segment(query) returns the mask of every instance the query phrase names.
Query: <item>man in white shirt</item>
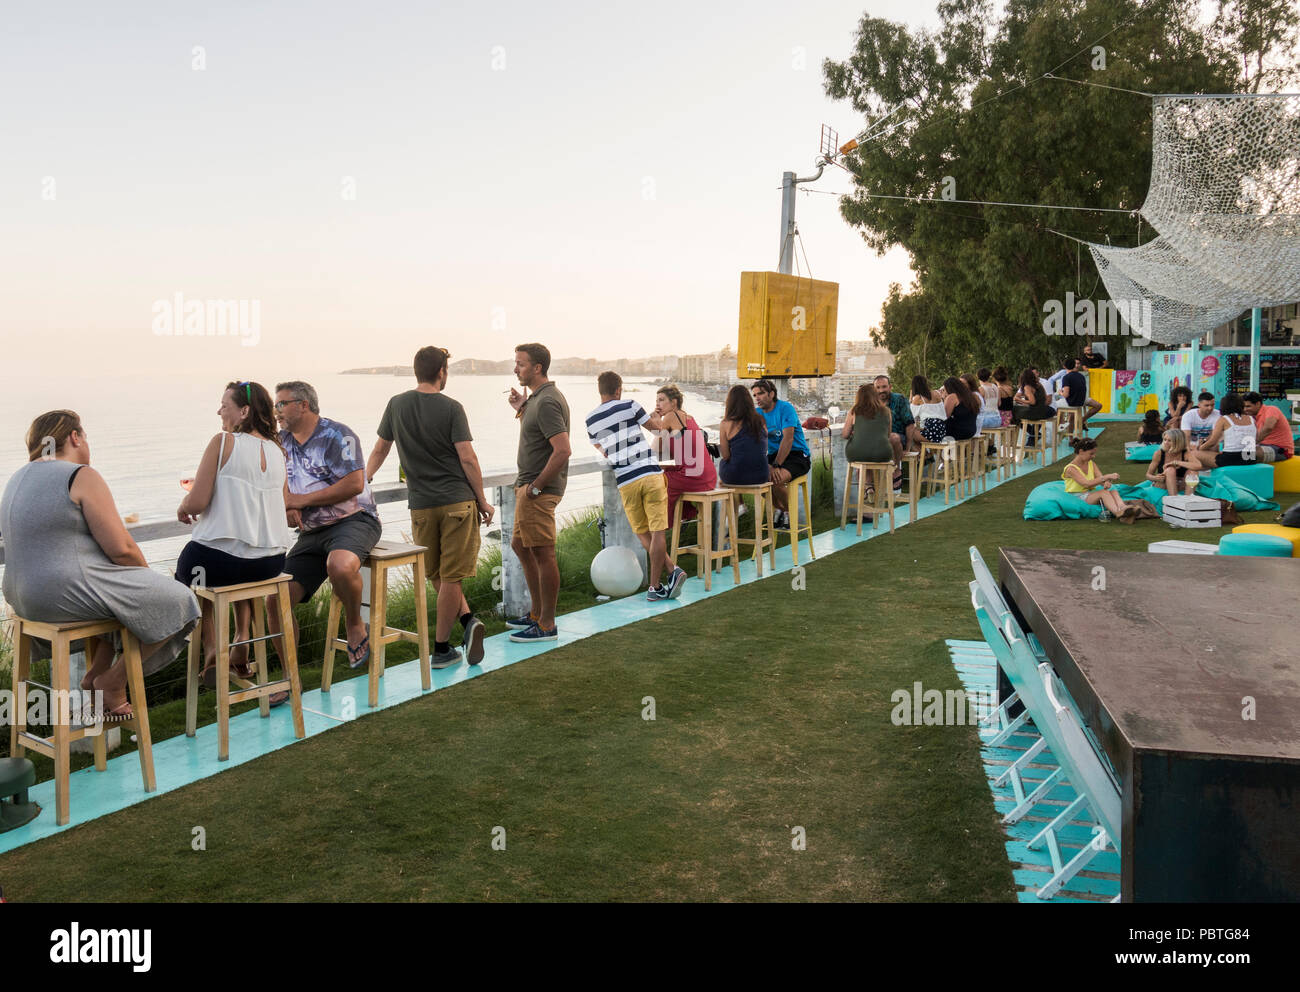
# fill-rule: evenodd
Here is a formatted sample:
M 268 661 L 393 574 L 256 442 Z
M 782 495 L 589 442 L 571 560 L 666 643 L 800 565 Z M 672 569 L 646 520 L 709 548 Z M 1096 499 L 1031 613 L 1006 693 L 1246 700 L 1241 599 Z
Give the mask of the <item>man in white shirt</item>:
M 1195 447 L 1209 438 L 1216 422 L 1221 416 L 1220 411 L 1214 407 L 1214 395 L 1206 391 L 1199 394 L 1197 407 L 1183 414 L 1180 424 L 1181 429 L 1188 434 L 1189 448 Z
M 1063 378 L 1072 370 L 1069 366 L 1073 361 L 1069 359 L 1062 359 L 1060 369 L 1047 379 L 1044 384 L 1050 395 L 1052 405 L 1058 408 L 1068 405 L 1065 399 L 1060 396 Z

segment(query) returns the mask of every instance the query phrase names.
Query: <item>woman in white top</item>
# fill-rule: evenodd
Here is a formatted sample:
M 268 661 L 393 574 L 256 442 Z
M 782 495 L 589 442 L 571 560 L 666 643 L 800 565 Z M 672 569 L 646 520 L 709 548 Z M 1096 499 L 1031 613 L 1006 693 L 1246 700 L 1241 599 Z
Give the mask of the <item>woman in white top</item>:
M 177 508 L 178 520 L 194 526 L 192 538 L 179 556 L 175 577 L 186 585 L 212 588 L 267 579 L 281 573 L 291 540 L 286 509 L 287 482 L 286 459 L 275 429 L 270 395 L 262 385 L 252 382 L 228 383 L 218 411 L 224 430 L 209 441 L 188 494 Z M 210 604 L 202 600 L 205 655 L 204 684 L 215 688 L 215 639 Z M 250 678 L 247 645 L 230 648 L 231 672 L 241 678 Z M 236 641 L 247 641 L 252 610 L 247 602 L 236 605 Z
M 979 368 L 978 373 L 977 390 L 982 402 L 982 410 L 977 422 L 980 429 L 1002 426 L 1002 418 L 999 409 L 1000 391 L 997 383 L 992 381 L 992 372 L 987 368 Z
M 1189 451 L 1189 457 L 1196 459 L 1206 469 L 1231 465 L 1253 464 L 1255 460 L 1256 432 L 1254 419 L 1244 413 L 1244 401 L 1239 394 L 1229 393 L 1222 397 L 1219 409 L 1220 417 L 1215 421 L 1209 437 L 1198 446 Z M 1217 451 L 1221 441 L 1223 445 L 1223 451 Z
M 942 442 L 947 433 L 946 428 L 947 412 L 944 405 L 945 397 L 943 390 L 933 390 L 926 377 L 922 375 L 913 376 L 911 404 L 914 419 L 924 440 L 935 443 Z

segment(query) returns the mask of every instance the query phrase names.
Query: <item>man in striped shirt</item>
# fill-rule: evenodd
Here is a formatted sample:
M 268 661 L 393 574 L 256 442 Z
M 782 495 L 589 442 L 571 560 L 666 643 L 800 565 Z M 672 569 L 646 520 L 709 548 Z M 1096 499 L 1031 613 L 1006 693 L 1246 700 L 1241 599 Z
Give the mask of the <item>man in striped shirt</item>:
M 593 444 L 611 463 L 630 525 L 648 554 L 650 563 L 650 586 L 646 599 L 651 602 L 678 597 L 687 578 L 685 571 L 676 567 L 669 568 L 665 536 L 668 527 L 666 482 L 661 468 L 642 431 L 643 425 L 657 431 L 664 425 L 635 401 L 621 399 L 622 378 L 611 370 L 598 376 L 598 388 L 602 403 L 586 417 L 588 435 Z M 659 582 L 666 571 L 670 572 L 667 582 Z

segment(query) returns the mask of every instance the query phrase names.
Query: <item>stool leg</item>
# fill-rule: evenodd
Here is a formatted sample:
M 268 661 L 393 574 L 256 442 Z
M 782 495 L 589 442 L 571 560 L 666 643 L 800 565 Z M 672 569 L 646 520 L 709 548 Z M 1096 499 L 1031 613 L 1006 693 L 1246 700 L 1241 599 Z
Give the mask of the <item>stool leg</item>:
M 683 499 L 679 497 L 674 508 L 669 557 L 672 565 L 675 569 L 677 563 L 683 507 Z M 699 563 L 697 557 L 697 577 L 699 573 Z M 697 524 L 697 538 L 700 532 Z M 701 518 L 703 513 L 701 508 Z
M 842 530 L 846 527 L 848 512 L 848 501 L 851 489 L 852 471 L 846 469 L 842 501 L 842 512 L 840 528 Z M 859 536 L 860 534 L 860 522 L 859 524 Z
M 856 507 L 857 527 L 856 536 L 862 536 L 864 506 L 868 473 L 874 478 L 874 472 L 859 466 L 856 471 L 857 479 L 857 503 Z M 875 525 L 873 518 L 873 530 Z
M 768 488 L 766 497 L 763 502 L 767 504 L 767 529 L 768 543 L 767 547 L 768 564 L 775 573 L 776 569 L 776 498 L 772 494 L 772 490 Z M 763 549 L 759 549 L 759 555 L 762 555 Z
M 384 636 L 386 632 L 386 588 L 387 570 L 377 563 L 371 565 L 370 647 L 368 701 L 371 709 L 377 706 L 379 680 L 383 674 Z
M 329 692 L 331 688 L 334 663 L 337 648 L 335 644 L 342 607 L 339 598 L 331 591 L 327 618 L 321 688 L 321 692 Z
M 123 630 L 123 662 L 127 667 L 128 689 L 133 715 L 132 721 L 136 729 L 138 758 L 140 762 L 143 785 L 146 792 L 156 791 L 156 779 L 152 748 L 151 734 L 139 641 L 129 630 Z M 101 733 L 97 741 L 104 737 Z
M 56 707 L 51 706 L 53 726 L 56 803 L 56 824 L 60 826 L 68 824 L 70 817 L 69 785 L 70 763 L 70 751 L 69 728 L 66 721 L 58 717 Z M 52 642 L 51 683 L 56 699 L 67 699 L 70 679 L 70 647 L 68 641 L 61 636 L 55 635 Z
M 756 562 L 757 576 L 760 580 L 763 576 L 762 544 L 764 532 L 763 521 L 763 516 L 766 506 L 766 502 L 761 492 L 754 494 L 754 514 L 755 531 L 754 558 Z
M 420 553 L 414 563 L 416 621 L 422 691 L 432 691 L 431 672 L 431 658 L 429 644 L 429 628 L 427 598 L 427 579 L 424 553 Z
M 792 484 L 787 487 L 788 501 L 788 511 L 787 509 L 789 539 L 792 555 L 792 562 L 793 566 L 798 566 L 798 525 L 799 503 L 798 487 Z
M 268 642 L 258 639 L 254 646 L 255 667 L 257 673 L 256 678 L 260 684 L 264 685 L 270 681 L 266 647 Z M 252 638 L 261 638 L 265 633 L 264 612 L 265 602 L 259 598 L 249 602 L 252 613 L 250 629 Z M 262 718 L 269 718 L 270 712 L 269 695 L 261 695 L 259 699 L 259 713 Z
M 812 520 L 813 514 L 811 479 L 811 470 L 801 487 L 803 491 L 803 501 L 807 522 L 806 527 L 801 529 L 801 533 L 806 532 L 810 560 L 815 560 L 816 555 L 813 540 L 813 524 Z
M 909 481 L 909 523 L 915 523 L 918 515 L 919 483 L 919 467 L 920 456 L 909 459 L 909 467 L 908 471 Z
M 15 708 L 10 733 L 10 755 L 19 758 L 24 757 L 25 751 L 20 742 L 20 734 L 26 730 L 26 681 L 30 673 L 31 638 L 26 634 L 20 620 L 15 620 L 14 642 L 16 650 L 12 673 L 12 684 L 14 704 Z
M 216 672 L 218 740 L 218 761 L 227 761 L 229 754 L 229 713 L 230 709 L 229 690 L 229 658 L 230 622 L 228 602 L 223 594 L 217 593 L 213 607 L 213 621 L 217 637 Z
M 197 726 L 197 707 L 199 683 L 199 676 L 202 660 L 202 635 L 203 623 L 201 617 L 191 634 L 188 647 L 186 701 L 186 735 L 191 738 L 195 737 Z M 200 600 L 201 605 L 206 601 Z
M 726 505 L 726 524 L 732 537 L 729 543 L 733 575 L 733 585 L 738 586 L 741 580 L 740 575 L 738 547 L 734 538 L 737 533 L 738 524 L 735 509 L 735 502 L 729 498 Z
M 107 755 L 107 751 L 105 739 L 106 735 L 106 731 L 101 727 L 101 732 L 93 736 L 92 742 L 94 761 L 94 767 L 96 771 L 101 772 L 106 771 Z M 135 706 L 133 700 L 132 705 L 133 711 Z
M 290 680 L 290 701 L 295 737 L 301 740 L 305 735 L 305 727 L 303 719 L 300 679 L 297 662 L 297 646 L 295 640 L 288 585 L 287 581 L 280 584 L 277 597 L 279 605 L 281 630 L 281 646 L 283 650 L 283 667 Z M 327 633 L 327 638 L 333 638 L 332 630 Z
M 702 568 L 706 592 L 711 591 L 711 582 L 713 574 L 712 516 L 711 507 L 707 509 L 702 505 L 697 518 L 697 542 L 700 547 L 697 559 L 697 576 Z M 682 509 L 682 503 L 679 499 L 675 512 L 676 519 L 673 537 L 674 566 L 675 560 Z

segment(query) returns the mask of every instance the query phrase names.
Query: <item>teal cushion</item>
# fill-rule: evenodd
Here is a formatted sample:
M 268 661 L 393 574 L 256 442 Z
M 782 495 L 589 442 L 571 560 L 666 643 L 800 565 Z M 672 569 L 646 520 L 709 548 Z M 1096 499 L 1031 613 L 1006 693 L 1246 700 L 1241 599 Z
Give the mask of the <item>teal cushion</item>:
M 1283 538 L 1270 535 L 1254 533 L 1230 533 L 1222 537 L 1219 542 L 1219 555 L 1271 557 L 1292 558 L 1293 546 L 1291 542 Z
M 1271 499 L 1274 495 L 1274 470 L 1272 464 L 1261 463 L 1251 465 L 1225 466 L 1214 469 L 1211 475 L 1230 479 L 1260 498 Z
M 1023 513 L 1024 520 L 1094 519 L 1100 517 L 1102 507 L 1098 504 L 1089 504 L 1077 495 L 1065 492 L 1065 483 L 1062 479 L 1037 486 L 1028 495 Z
M 1126 450 L 1126 460 L 1131 461 L 1142 461 L 1149 462 L 1154 456 L 1160 445 L 1158 444 L 1149 444 L 1145 445 L 1137 445 Z

